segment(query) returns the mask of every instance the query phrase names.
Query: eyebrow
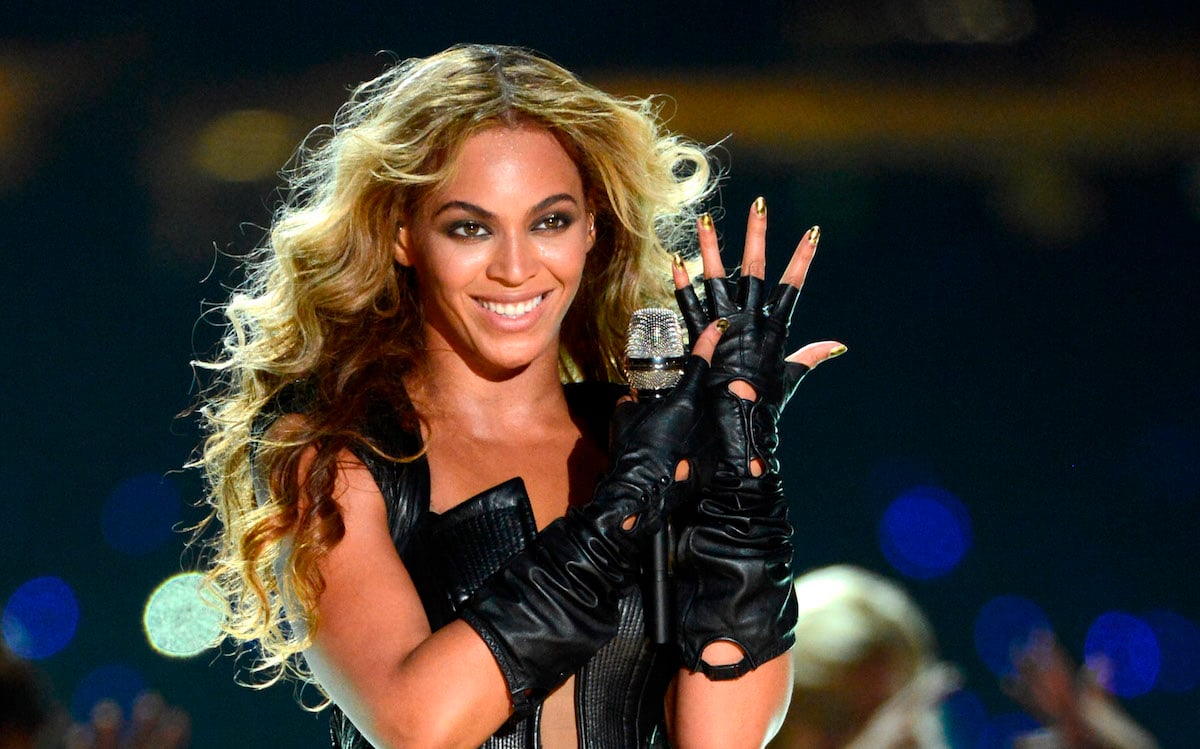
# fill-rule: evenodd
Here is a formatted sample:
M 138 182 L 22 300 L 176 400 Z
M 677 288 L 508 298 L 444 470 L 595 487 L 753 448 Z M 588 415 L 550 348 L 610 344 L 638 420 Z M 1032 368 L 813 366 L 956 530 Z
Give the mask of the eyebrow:
M 454 200 L 441 205 L 431 216 L 431 220 L 446 211 L 457 208 L 476 215 L 488 220 L 493 220 L 497 217 L 491 212 L 475 204 L 466 201 Z M 570 193 L 559 193 L 550 196 L 537 203 L 529 212 L 536 213 L 564 200 L 568 201 L 573 204 L 578 205 L 578 201 Z

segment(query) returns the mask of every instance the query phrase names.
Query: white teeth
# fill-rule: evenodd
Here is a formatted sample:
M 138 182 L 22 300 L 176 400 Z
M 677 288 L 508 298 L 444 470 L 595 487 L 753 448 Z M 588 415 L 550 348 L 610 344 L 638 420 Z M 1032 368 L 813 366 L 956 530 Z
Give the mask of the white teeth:
M 511 319 L 515 319 L 530 312 L 538 306 L 545 299 L 545 293 L 532 299 L 523 302 L 515 303 L 499 303 L 486 300 L 478 300 L 480 305 L 487 310 Z

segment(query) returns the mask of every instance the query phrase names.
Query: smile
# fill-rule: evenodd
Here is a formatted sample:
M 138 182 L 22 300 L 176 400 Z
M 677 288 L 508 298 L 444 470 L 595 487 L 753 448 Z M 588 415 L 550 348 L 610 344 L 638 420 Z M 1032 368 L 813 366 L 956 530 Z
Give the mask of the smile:
M 478 304 L 486 310 L 510 319 L 516 319 L 527 314 L 539 306 L 546 298 L 547 294 L 542 294 L 523 302 L 509 303 L 501 303 L 480 299 L 476 300 Z

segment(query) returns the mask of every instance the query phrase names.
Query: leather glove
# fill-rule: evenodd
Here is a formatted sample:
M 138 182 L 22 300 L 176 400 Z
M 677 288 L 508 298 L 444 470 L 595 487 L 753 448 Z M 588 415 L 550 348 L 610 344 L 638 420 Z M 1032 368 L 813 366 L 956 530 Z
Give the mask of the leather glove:
M 700 388 L 709 364 L 695 355 L 686 364 L 683 377 L 671 395 L 651 407 L 633 406 L 614 437 L 615 459 L 587 505 L 569 508 L 565 516 L 546 526 L 528 547 L 487 580 L 464 606 L 460 615 L 479 633 L 499 663 L 517 713 L 525 713 L 574 672 L 615 635 L 619 617 L 617 601 L 621 593 L 639 580 L 641 550 L 684 494 L 674 490 L 675 467 L 686 454 L 700 415 Z
M 724 317 L 728 325 L 714 355 L 705 390 L 711 429 L 697 459 L 701 474 L 698 503 L 679 512 L 674 578 L 677 619 L 676 640 L 684 665 L 715 680 L 736 678 L 788 650 L 794 641 L 796 603 L 791 582 L 792 528 L 787 518 L 787 505 L 777 471 L 778 419 L 808 367 L 785 361 L 788 326 L 799 293 L 795 287 L 781 283 L 764 303 L 761 278 L 743 277 L 735 285 L 725 278 L 706 279 L 706 304 L 702 306 L 690 285 L 676 294 L 692 339 L 710 318 Z M 744 656 L 737 664 L 713 666 L 702 660 L 705 647 L 720 639 L 738 644 Z M 729 389 L 731 383 L 741 380 L 753 387 L 756 399 L 748 401 Z
M 804 364 L 785 361 L 788 330 L 792 313 L 798 300 L 799 290 L 788 284 L 779 284 L 767 300 L 763 299 L 764 280 L 751 276 L 743 276 L 735 282 L 726 278 L 705 279 L 706 299 L 702 305 L 691 285 L 676 291 L 676 298 L 692 341 L 711 320 L 723 318 L 729 323 L 714 354 L 706 384 L 722 433 L 715 439 L 713 456 L 718 461 L 714 468 L 749 476 L 751 460 L 761 460 L 767 472 L 777 472 L 779 467 L 775 452 L 778 445 L 778 422 L 784 408 L 808 369 Z M 734 381 L 744 381 L 754 388 L 756 399 L 747 402 L 728 389 Z

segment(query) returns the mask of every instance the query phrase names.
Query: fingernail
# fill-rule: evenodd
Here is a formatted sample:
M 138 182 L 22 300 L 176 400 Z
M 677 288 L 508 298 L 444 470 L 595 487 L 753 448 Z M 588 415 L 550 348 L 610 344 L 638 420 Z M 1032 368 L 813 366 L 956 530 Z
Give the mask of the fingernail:
M 713 221 L 711 215 L 708 213 L 703 213 L 699 218 L 700 227 L 704 230 L 709 231 L 713 230 Z
M 766 207 L 765 200 L 761 195 L 755 199 L 753 207 L 756 214 L 760 217 L 766 216 Z
M 809 238 L 810 244 L 815 248 L 820 240 L 821 232 L 819 225 L 815 225 L 809 229 Z
M 672 256 L 672 261 L 673 267 L 681 271 L 686 275 L 686 266 L 680 253 L 674 253 Z
M 847 346 L 843 345 L 839 345 L 829 351 L 828 358 L 832 359 L 842 355 L 848 351 Z
M 715 321 L 715 326 L 717 330 L 723 333 L 728 329 L 729 323 L 727 319 L 722 317 Z

